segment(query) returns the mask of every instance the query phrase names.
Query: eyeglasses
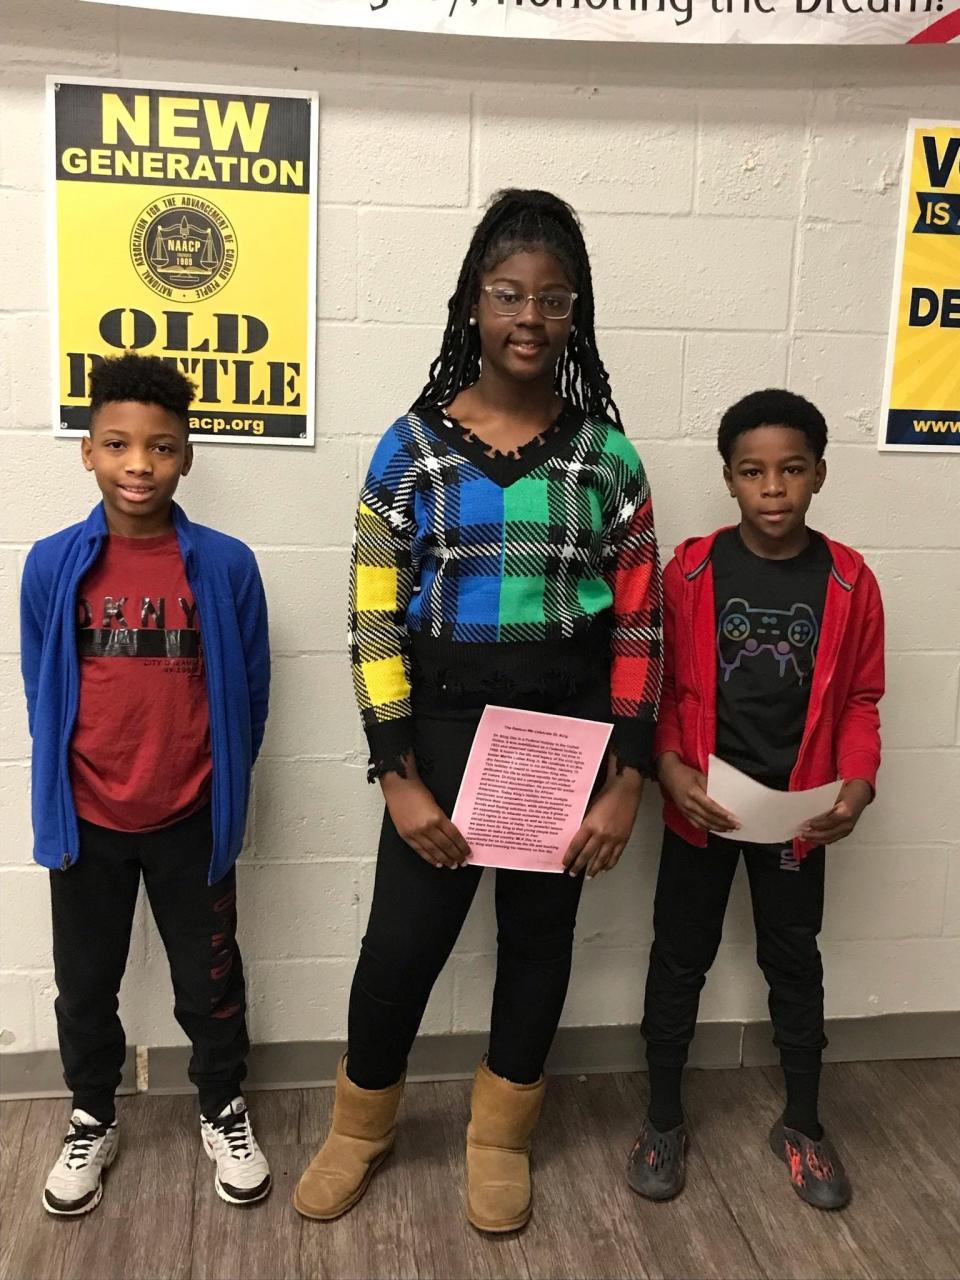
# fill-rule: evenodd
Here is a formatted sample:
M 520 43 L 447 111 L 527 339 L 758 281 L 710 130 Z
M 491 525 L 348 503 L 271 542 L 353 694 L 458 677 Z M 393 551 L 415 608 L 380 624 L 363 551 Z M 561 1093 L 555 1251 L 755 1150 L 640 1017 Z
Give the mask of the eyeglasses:
M 575 292 L 560 289 L 552 290 L 544 290 L 536 294 L 525 295 L 520 291 L 497 285 L 487 285 L 481 287 L 488 297 L 493 313 L 502 316 L 516 316 L 523 311 L 530 300 L 534 301 L 542 318 L 549 320 L 561 320 L 570 316 L 574 302 L 579 295 Z

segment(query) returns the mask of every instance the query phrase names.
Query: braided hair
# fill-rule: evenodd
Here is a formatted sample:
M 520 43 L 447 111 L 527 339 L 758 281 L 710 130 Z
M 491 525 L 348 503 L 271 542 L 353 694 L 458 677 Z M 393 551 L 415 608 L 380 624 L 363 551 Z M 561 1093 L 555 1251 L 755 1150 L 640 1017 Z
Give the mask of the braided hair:
M 544 250 L 556 257 L 568 275 L 578 296 L 574 305 L 574 320 L 564 354 L 557 364 L 555 387 L 560 396 L 590 416 L 607 420 L 623 431 L 620 413 L 613 397 L 608 374 L 597 350 L 594 322 L 594 301 L 590 263 L 579 220 L 570 205 L 551 193 L 539 190 L 506 189 L 495 194 L 473 234 L 455 290 L 448 303 L 448 319 L 439 354 L 430 366 L 428 380 L 413 407 L 446 407 L 460 391 L 476 382 L 480 374 L 480 342 L 478 328 L 469 324 L 471 310 L 478 302 L 482 276 L 514 253 Z

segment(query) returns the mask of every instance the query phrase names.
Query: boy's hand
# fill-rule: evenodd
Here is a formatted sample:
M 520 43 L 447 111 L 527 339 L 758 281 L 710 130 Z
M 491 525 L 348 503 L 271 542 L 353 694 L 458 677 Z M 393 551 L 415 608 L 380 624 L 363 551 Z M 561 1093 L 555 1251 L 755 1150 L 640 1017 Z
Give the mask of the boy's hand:
M 658 777 L 664 789 L 685 818 L 693 825 L 702 830 L 718 832 L 729 832 L 737 830 L 739 825 L 735 817 L 709 798 L 706 791 L 707 779 L 701 772 L 684 764 L 676 752 L 668 752 L 658 759 Z
M 863 811 L 872 798 L 872 789 L 865 781 L 856 779 L 844 783 L 834 806 L 831 810 L 808 821 L 799 833 L 800 839 L 815 845 L 828 845 L 847 837 L 854 829 Z
M 408 757 L 408 777 L 404 778 L 395 773 L 387 773 L 380 781 L 388 810 L 399 835 L 423 859 L 435 867 L 455 868 L 461 865 L 470 854 L 470 849 L 462 835 L 445 814 L 430 791 L 418 777 Z
M 563 864 L 570 875 L 575 876 L 586 870 L 587 880 L 615 867 L 631 834 L 642 794 L 643 778 L 632 768 L 619 775 L 612 769 L 607 781 L 588 810 L 564 857 Z

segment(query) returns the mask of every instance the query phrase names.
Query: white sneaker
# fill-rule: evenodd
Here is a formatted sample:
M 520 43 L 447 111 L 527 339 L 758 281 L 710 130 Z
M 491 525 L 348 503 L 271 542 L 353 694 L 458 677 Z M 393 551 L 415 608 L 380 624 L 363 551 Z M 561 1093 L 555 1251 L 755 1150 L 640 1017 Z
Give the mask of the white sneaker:
M 254 1136 L 244 1098 L 237 1096 L 213 1122 L 201 1117 L 201 1134 L 203 1146 L 209 1158 L 216 1163 L 215 1187 L 220 1199 L 233 1204 L 247 1204 L 260 1200 L 268 1194 L 271 1184 L 269 1165 Z
M 50 1213 L 56 1215 L 78 1215 L 90 1212 L 100 1203 L 103 1191 L 102 1174 L 112 1163 L 118 1151 L 119 1135 L 117 1123 L 103 1124 L 83 1110 L 77 1109 L 71 1115 L 70 1126 L 61 1154 L 49 1174 L 43 1192 L 43 1206 Z

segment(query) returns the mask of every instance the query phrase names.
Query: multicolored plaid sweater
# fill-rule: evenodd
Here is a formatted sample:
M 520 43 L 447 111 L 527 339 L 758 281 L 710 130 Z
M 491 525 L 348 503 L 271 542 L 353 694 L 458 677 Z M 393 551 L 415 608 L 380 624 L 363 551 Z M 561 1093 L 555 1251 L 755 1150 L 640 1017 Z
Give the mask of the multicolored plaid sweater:
M 620 761 L 649 771 L 661 680 L 661 581 L 649 487 L 637 451 L 621 432 L 605 421 L 588 419 L 568 406 L 544 442 L 522 449 L 517 457 L 490 456 L 485 445 L 439 411 L 413 410 L 393 423 L 377 447 L 359 499 L 352 564 L 350 641 L 355 690 L 371 750 L 371 779 L 398 765 L 412 742 L 411 650 L 425 640 L 444 647 L 461 674 L 481 669 L 484 650 L 509 647 L 535 679 L 547 652 L 573 660 L 603 628 L 602 648 L 609 646 L 613 747 Z

